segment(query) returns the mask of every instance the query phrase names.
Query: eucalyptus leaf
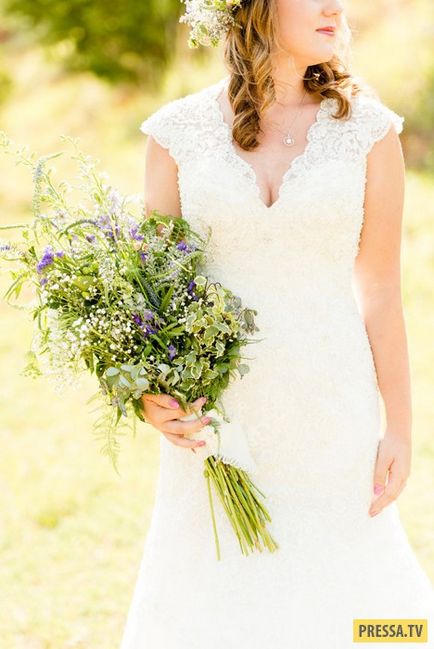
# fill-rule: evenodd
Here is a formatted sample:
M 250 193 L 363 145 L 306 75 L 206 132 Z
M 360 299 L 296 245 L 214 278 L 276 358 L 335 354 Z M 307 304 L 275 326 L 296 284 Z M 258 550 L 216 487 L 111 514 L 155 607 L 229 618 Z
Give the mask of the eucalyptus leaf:
M 249 366 L 246 364 L 242 364 L 242 363 L 238 365 L 237 368 L 241 376 L 242 376 L 248 373 L 250 370 Z
M 119 385 L 130 388 L 131 384 L 129 380 L 124 376 L 122 374 L 119 379 Z
M 200 287 L 205 286 L 207 281 L 207 279 L 205 276 L 201 275 L 197 275 L 194 279 L 195 284 Z
M 149 382 L 147 379 L 143 378 L 137 378 L 135 381 L 135 385 L 140 389 L 141 389 L 145 390 L 149 388 Z

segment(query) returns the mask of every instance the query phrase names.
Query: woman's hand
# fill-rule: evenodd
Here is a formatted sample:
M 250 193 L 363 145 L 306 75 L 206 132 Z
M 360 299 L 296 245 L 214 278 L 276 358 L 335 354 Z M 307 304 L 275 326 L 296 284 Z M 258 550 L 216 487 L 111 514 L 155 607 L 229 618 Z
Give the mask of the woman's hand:
M 186 434 L 197 432 L 207 425 L 211 419 L 210 417 L 199 417 L 195 420 L 182 422 L 177 419 L 200 410 L 206 401 L 206 397 L 200 397 L 191 404 L 191 409 L 188 413 L 180 407 L 177 401 L 168 394 L 158 394 L 144 393 L 141 398 L 143 405 L 144 416 L 149 423 L 165 435 L 167 439 L 175 445 L 190 448 L 194 451 L 194 447 L 198 446 L 202 446 L 207 443 L 203 440 L 192 440 L 182 437 Z
M 374 491 L 375 497 L 369 509 L 369 514 L 373 516 L 381 512 L 382 509 L 398 497 L 405 486 L 410 473 L 411 465 L 411 438 L 385 431 L 384 437 L 380 440 L 378 448 L 376 464 L 374 474 Z M 386 478 L 388 472 L 388 480 L 386 485 Z

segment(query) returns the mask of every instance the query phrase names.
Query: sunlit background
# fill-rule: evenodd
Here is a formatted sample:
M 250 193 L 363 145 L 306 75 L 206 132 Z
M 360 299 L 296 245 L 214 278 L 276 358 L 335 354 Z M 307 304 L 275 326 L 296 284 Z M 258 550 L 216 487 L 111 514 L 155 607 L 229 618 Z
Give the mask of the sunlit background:
M 85 402 L 96 390 L 94 381 L 85 376 L 79 388 L 58 396 L 48 380 L 23 377 L 24 355 L 30 344 L 32 323 L 2 300 L 0 306 L 1 387 L 0 392 L 0 590 L 0 649 L 116 649 L 119 645 L 151 512 L 158 467 L 158 432 L 141 424 L 135 439 L 129 434 L 122 439 L 119 478 L 92 435 L 92 405 Z M 152 0 L 109 3 L 105 0 L 0 0 L 0 125 L 19 146 L 28 145 L 38 156 L 66 148 L 59 138 L 62 133 L 79 137 L 82 149 L 96 157 L 121 192 L 143 193 L 145 138 L 139 131 L 140 122 L 163 103 L 214 82 L 226 74 L 221 49 L 187 49 L 188 26 L 177 24 L 184 7 L 176 0 Z M 398 501 L 401 517 L 420 561 L 434 583 L 434 274 L 434 3 L 430 0 L 346 0 L 347 11 L 354 38 L 352 71 L 369 82 L 386 104 L 406 119 L 401 139 L 406 158 L 407 174 L 403 252 L 403 288 L 411 361 L 414 408 L 414 451 L 411 479 Z M 0 210 L 2 224 L 20 222 L 31 218 L 32 175 L 0 152 Z M 11 281 L 4 272 L 0 277 L 2 295 Z

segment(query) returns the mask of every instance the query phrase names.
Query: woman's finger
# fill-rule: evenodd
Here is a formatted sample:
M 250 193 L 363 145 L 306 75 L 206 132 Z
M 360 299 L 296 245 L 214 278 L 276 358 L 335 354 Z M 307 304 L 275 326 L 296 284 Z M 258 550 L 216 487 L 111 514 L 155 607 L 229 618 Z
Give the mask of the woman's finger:
M 203 440 L 191 440 L 183 437 L 179 435 L 165 432 L 162 432 L 168 440 L 175 445 L 187 448 L 192 448 L 194 451 L 194 447 L 203 446 L 207 443 Z
M 201 397 L 197 399 L 189 405 L 188 411 L 183 410 L 180 405 L 176 406 L 167 399 L 168 395 L 151 395 L 146 400 L 146 413 L 151 424 L 160 429 L 162 424 L 166 421 L 178 419 L 182 417 L 196 412 L 199 413 L 201 408 L 208 399 L 205 397 Z M 163 397 L 163 399 L 156 399 L 157 396 L 159 398 Z
M 169 433 L 177 435 L 182 435 L 194 433 L 199 431 L 208 424 L 211 418 L 207 417 L 198 417 L 200 418 L 188 421 L 181 421 L 177 419 L 173 420 L 167 420 L 162 423 L 160 429 L 162 432 Z
M 369 512 L 371 516 L 377 515 L 382 509 L 396 499 L 402 489 L 404 482 L 400 476 L 396 473 L 391 472 L 389 475 L 389 479 L 387 484 L 383 493 L 371 506 Z
M 200 397 L 190 404 L 188 404 L 188 406 L 186 414 L 191 414 L 194 412 L 199 412 L 202 407 L 206 402 L 207 401 L 207 397 Z
M 386 486 L 387 475 L 390 467 L 390 460 L 382 450 L 380 441 L 377 453 L 377 457 L 374 472 L 373 481 L 374 485 L 373 489 L 376 496 L 383 494 Z
M 179 408 L 179 402 L 169 394 L 159 394 L 145 393 L 142 395 L 142 399 L 147 402 L 150 402 L 160 407 L 168 408 L 173 410 Z
M 202 406 L 203 406 L 207 399 L 206 397 L 201 397 L 196 400 L 187 406 L 187 410 L 184 410 L 180 407 L 174 409 L 170 409 L 164 408 L 163 414 L 161 415 L 162 421 L 166 421 L 178 419 L 185 416 L 196 413 L 199 414 Z

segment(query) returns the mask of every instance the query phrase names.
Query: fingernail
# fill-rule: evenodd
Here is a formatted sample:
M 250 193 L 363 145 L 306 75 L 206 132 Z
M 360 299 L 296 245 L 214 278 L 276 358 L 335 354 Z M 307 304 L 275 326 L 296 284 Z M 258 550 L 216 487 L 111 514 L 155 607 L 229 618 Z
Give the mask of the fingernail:
M 201 418 L 202 423 L 207 424 L 211 421 L 211 417 L 207 416 L 208 417 Z
M 370 512 L 370 515 L 373 516 L 377 515 L 379 512 L 379 510 L 374 510 Z
M 377 495 L 382 494 L 384 490 L 384 486 L 380 484 L 376 484 L 374 487 L 374 493 Z
M 204 446 L 206 443 L 206 441 L 202 440 L 198 442 L 197 445 L 200 446 Z
M 170 404 L 173 408 L 175 408 L 179 407 L 179 403 L 174 399 L 171 399 Z
M 208 400 L 207 397 L 202 397 L 200 400 L 201 405 L 205 404 L 207 401 Z

